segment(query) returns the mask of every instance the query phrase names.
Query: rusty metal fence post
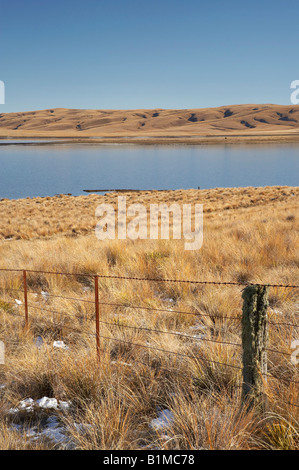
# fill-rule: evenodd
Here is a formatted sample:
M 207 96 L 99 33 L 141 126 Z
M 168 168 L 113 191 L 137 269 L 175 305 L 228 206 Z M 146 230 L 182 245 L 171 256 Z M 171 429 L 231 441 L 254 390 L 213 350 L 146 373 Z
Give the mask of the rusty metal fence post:
M 29 324 L 28 305 L 27 286 L 27 275 L 26 270 L 23 270 L 23 279 L 24 297 L 24 301 L 25 319 L 25 329 L 28 330 Z
M 99 300 L 98 281 L 98 277 L 96 274 L 94 279 L 95 283 L 95 305 L 96 325 L 96 346 L 97 358 L 99 362 L 100 360 L 100 328 L 99 309 Z
M 250 406 L 255 405 L 265 405 L 264 385 L 267 380 L 267 354 L 268 332 L 267 318 L 268 298 L 268 287 L 257 285 L 250 285 L 245 288 L 242 295 L 243 301 L 242 328 L 243 366 L 243 376 L 242 397 L 243 401 L 249 403 Z

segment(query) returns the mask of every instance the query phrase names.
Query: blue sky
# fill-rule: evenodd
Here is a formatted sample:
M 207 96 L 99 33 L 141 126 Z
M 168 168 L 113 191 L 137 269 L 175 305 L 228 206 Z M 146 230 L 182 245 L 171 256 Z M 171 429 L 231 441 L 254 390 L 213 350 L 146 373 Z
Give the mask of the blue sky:
M 195 108 L 245 103 L 267 103 L 290 104 L 290 82 L 299 78 L 298 42 L 299 36 L 299 0 L 252 0 L 248 2 L 237 0 L 184 0 L 58 0 L 0 0 L 0 39 L 1 43 L 0 64 L 0 78 L 5 84 L 5 104 L 0 106 L 0 113 L 60 107 L 90 109 L 182 108 Z

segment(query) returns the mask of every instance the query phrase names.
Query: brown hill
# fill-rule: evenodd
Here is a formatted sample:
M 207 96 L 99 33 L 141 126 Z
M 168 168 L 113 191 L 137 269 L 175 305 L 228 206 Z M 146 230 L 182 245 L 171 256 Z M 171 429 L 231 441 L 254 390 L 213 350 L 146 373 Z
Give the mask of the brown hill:
M 211 108 L 173 110 L 169 109 L 111 110 L 87 110 L 58 108 L 36 111 L 0 114 L 0 137 L 41 136 L 73 137 L 104 136 L 110 137 L 123 136 L 153 136 L 172 136 L 170 137 L 221 135 L 260 135 L 299 134 L 299 105 L 277 105 L 271 104 L 253 105 L 236 105 Z

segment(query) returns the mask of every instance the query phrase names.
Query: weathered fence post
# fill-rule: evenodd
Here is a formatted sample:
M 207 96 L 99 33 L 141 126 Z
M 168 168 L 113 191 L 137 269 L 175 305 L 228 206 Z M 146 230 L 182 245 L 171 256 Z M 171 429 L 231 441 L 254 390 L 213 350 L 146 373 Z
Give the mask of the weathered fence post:
M 243 364 L 243 377 L 242 398 L 244 402 L 248 402 L 251 407 L 254 404 L 262 404 L 264 397 L 264 383 L 266 382 L 267 368 L 267 350 L 268 334 L 267 318 L 268 298 L 268 290 L 267 286 L 251 285 L 245 288 L 242 295 L 243 301 L 242 328 Z
M 28 330 L 29 323 L 28 310 L 28 305 L 27 286 L 27 275 L 26 270 L 23 270 L 23 279 L 24 297 L 24 301 L 25 319 L 25 329 Z
M 96 274 L 94 279 L 95 281 L 95 305 L 96 325 L 96 347 L 97 357 L 100 362 L 100 329 L 99 310 L 99 302 L 98 283 L 98 277 Z

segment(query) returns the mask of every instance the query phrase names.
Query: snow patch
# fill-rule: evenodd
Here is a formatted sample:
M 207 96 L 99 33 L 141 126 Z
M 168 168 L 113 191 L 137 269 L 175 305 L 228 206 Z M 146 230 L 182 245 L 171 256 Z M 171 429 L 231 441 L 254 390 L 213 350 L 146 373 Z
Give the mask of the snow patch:
M 70 406 L 70 402 L 64 401 L 59 401 L 55 398 L 42 397 L 44 398 L 39 399 L 35 401 L 31 398 L 27 398 L 23 400 L 19 403 L 18 407 L 14 408 L 10 408 L 9 413 L 11 414 L 15 414 L 22 410 L 23 411 L 30 412 L 34 411 L 34 409 L 38 408 L 47 409 L 51 409 L 63 411 L 67 410 Z
M 43 291 L 42 289 L 41 294 L 42 296 L 45 301 L 48 301 L 49 297 L 49 293 L 47 291 Z
M 63 342 L 65 341 L 54 341 L 53 343 L 53 347 L 64 349 L 66 350 L 70 348 Z
M 40 408 L 49 409 L 64 410 L 68 409 L 70 405 L 69 402 L 64 401 L 60 401 L 58 402 L 56 398 L 52 398 L 44 397 L 36 401 L 36 403 Z
M 45 426 L 43 430 L 39 430 L 37 427 L 29 428 L 27 432 L 26 431 L 26 436 L 36 441 L 37 440 L 47 438 L 52 441 L 56 444 L 63 444 L 68 445 L 70 441 L 68 437 L 65 434 L 65 428 L 61 426 L 59 422 L 55 416 L 51 416 L 46 420 Z
M 164 431 L 168 428 L 173 424 L 174 418 L 173 413 L 168 409 L 159 410 L 158 417 L 152 420 L 149 426 L 155 431 L 159 432 Z

